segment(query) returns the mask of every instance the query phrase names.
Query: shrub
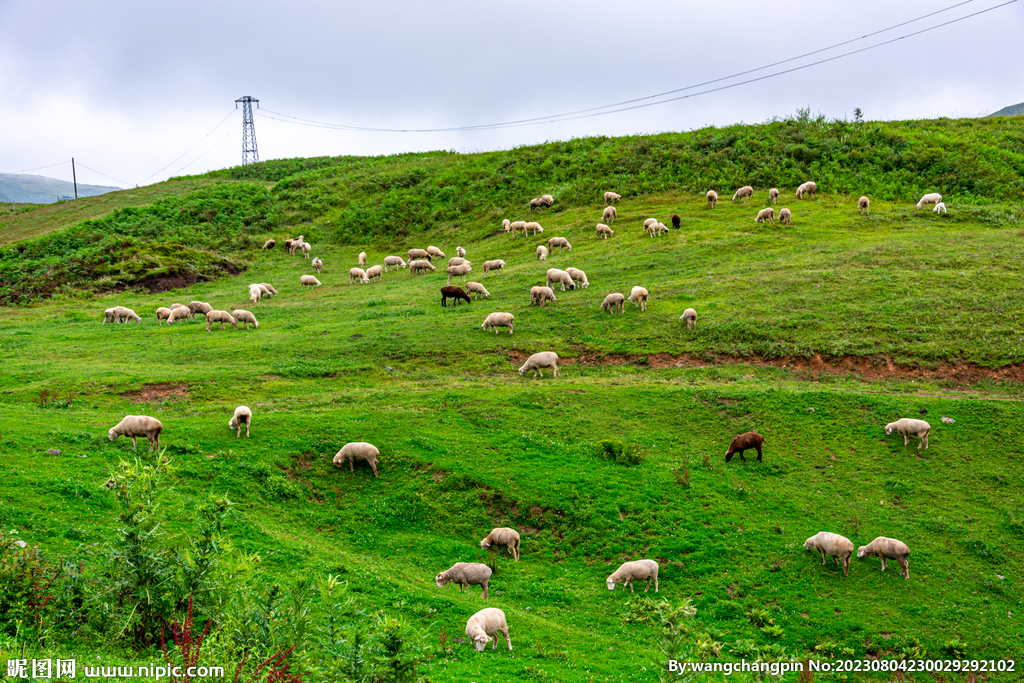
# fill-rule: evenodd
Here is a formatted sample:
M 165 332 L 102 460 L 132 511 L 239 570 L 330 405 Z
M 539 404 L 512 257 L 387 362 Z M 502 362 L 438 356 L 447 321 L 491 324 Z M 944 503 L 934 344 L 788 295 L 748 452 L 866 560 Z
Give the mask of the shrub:
M 603 440 L 596 443 L 594 447 L 594 455 L 597 457 L 602 457 L 610 459 L 615 462 L 629 466 L 633 466 L 640 465 L 643 459 L 638 445 L 634 443 L 624 443 L 619 441 L 609 440 Z

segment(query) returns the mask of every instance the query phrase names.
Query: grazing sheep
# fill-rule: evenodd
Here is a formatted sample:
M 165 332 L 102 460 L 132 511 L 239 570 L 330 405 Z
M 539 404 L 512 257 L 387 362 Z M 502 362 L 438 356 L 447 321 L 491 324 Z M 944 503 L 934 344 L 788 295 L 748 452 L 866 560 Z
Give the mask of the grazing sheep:
M 743 186 L 736 191 L 732 200 L 734 202 L 740 199 L 752 197 L 753 193 L 753 189 L 752 186 Z
M 451 298 L 455 299 L 455 304 L 457 305 L 464 299 L 467 303 L 471 303 L 471 298 L 463 288 L 458 286 L 446 285 L 447 286 L 442 286 L 440 290 L 442 295 L 441 303 L 442 307 L 446 307 L 446 303 L 447 299 Z
M 916 207 L 918 210 L 922 209 L 924 205 L 929 204 L 935 204 L 942 202 L 942 198 L 941 194 L 937 193 L 930 193 L 924 195 L 917 204 Z
M 677 214 L 673 214 L 671 218 L 672 225 L 673 229 L 679 229 L 681 225 L 681 217 Z
M 438 248 L 434 246 L 428 246 L 426 250 L 428 254 L 432 257 L 445 258 L 445 254 Z
M 436 268 L 427 260 L 418 260 L 410 261 L 409 267 L 411 275 L 428 271 L 435 272 Z
M 858 558 L 877 556 L 881 559 L 881 568 L 883 572 L 887 569 L 886 559 L 895 559 L 901 567 L 900 575 L 909 580 L 909 564 L 907 558 L 910 553 L 908 546 L 900 540 L 879 536 L 866 546 L 859 547 L 857 553 Z
M 837 564 L 842 566 L 844 570 L 844 576 L 848 576 L 850 559 L 853 552 L 853 545 L 850 540 L 838 534 L 822 531 L 806 540 L 804 546 L 806 551 L 819 551 L 822 556 L 822 565 L 827 564 L 826 555 L 834 557 Z
M 617 202 L 621 199 L 621 195 L 614 192 L 608 191 L 604 193 L 604 200 L 606 204 L 611 204 Z
M 805 194 L 809 194 L 811 198 L 814 198 L 817 188 L 816 183 L 812 181 L 808 181 L 801 184 L 796 191 L 796 197 L 801 200 Z
M 757 461 L 762 463 L 762 447 L 764 440 L 763 436 L 755 432 L 748 432 L 736 436 L 732 441 L 725 455 L 726 463 L 730 461 L 734 454 L 738 454 L 742 461 L 746 462 L 743 453 L 745 450 L 753 448 L 758 452 Z
M 709 190 L 706 195 L 707 204 L 710 208 L 714 208 L 717 204 L 718 198 L 718 194 L 713 190 Z
M 142 415 L 130 415 L 125 417 L 116 425 L 108 430 L 108 438 L 111 442 L 120 436 L 130 437 L 134 446 L 137 450 L 137 437 L 145 436 L 150 444 L 150 452 L 159 451 L 159 437 L 163 428 L 162 423 L 155 418 Z
M 685 321 L 688 330 L 696 330 L 696 325 L 697 315 L 695 309 L 688 307 L 680 317 L 680 319 Z
M 483 270 L 485 278 L 487 277 L 487 273 L 492 270 L 496 270 L 499 276 L 501 275 L 502 271 L 506 264 L 503 260 L 497 259 L 499 260 L 491 260 L 483 262 Z
M 510 231 L 511 223 L 509 219 L 503 219 L 502 224 L 502 233 L 506 233 Z
M 104 314 L 104 320 L 102 324 L 106 324 L 108 322 L 114 323 L 118 322 L 114 306 L 112 307 L 105 309 Z
M 375 281 L 380 282 L 382 278 L 383 269 L 381 265 L 374 265 L 367 269 L 365 274 L 368 281 L 377 280 Z
M 318 257 L 314 257 L 311 262 L 311 266 L 316 273 L 320 274 L 323 265 L 321 259 Z
M 870 202 L 868 196 L 861 196 L 858 201 L 858 207 L 860 211 L 860 215 L 869 215 L 869 208 Z
M 585 271 L 570 267 L 565 270 L 573 280 L 580 284 L 577 285 L 585 289 L 589 287 L 589 283 Z
M 460 592 L 467 590 L 469 585 L 479 585 L 483 587 L 482 599 L 486 599 L 488 595 L 488 584 L 492 571 L 486 564 L 457 562 L 450 568 L 437 574 L 435 580 L 437 587 L 442 588 L 450 582 L 459 585 Z
M 171 316 L 172 312 L 171 308 L 162 307 L 156 308 L 156 314 L 158 321 L 158 325 L 161 324 Z
M 643 226 L 643 235 L 646 236 L 649 234 L 653 237 L 653 226 L 655 226 L 660 222 L 654 217 L 645 219 Z
M 296 250 L 301 248 L 304 242 L 303 241 L 304 236 L 300 235 L 299 237 L 287 243 L 289 255 L 294 255 Z
M 304 258 L 309 259 L 311 250 L 311 244 L 307 242 L 302 244 L 302 251 Z
M 544 231 L 543 227 L 537 222 L 528 222 L 524 224 L 523 229 L 524 235 L 528 235 L 531 233 L 528 231 L 533 231 L 534 235 L 538 234 L 542 234 Z
M 520 553 L 520 535 L 516 530 L 506 527 L 500 528 L 494 528 L 480 543 L 480 547 L 487 550 L 491 550 L 492 546 L 498 548 L 505 547 L 517 563 L 519 561 Z
M 243 329 L 248 329 L 250 324 L 252 325 L 254 329 L 258 329 L 258 323 L 253 313 L 247 310 L 241 309 L 237 309 L 231 312 L 231 314 L 236 324 L 236 330 L 237 328 L 237 324 L 243 324 Z
M 265 288 L 270 295 L 277 295 L 278 293 L 276 289 L 271 285 L 267 283 L 259 283 L 261 287 Z
M 630 589 L 631 593 L 635 593 L 632 585 L 633 581 L 646 581 L 644 593 L 648 592 L 652 580 L 657 594 L 659 590 L 658 576 L 660 567 L 656 561 L 648 559 L 625 562 L 605 580 L 609 591 L 613 591 L 617 583 L 623 583 L 623 590 L 627 585 Z
M 233 416 L 228 424 L 229 429 L 237 429 L 236 438 L 240 438 L 241 429 L 243 425 L 245 426 L 247 439 L 250 435 L 249 429 L 251 424 L 252 412 L 247 406 L 238 406 L 234 411 Z
M 125 323 L 129 323 L 133 321 L 141 323 L 141 318 L 131 309 L 122 306 L 118 306 L 113 309 L 117 318 L 116 322 L 121 322 L 123 318 Z
M 452 276 L 462 277 L 463 282 L 467 282 L 467 276 L 472 270 L 471 264 L 467 262 L 460 265 L 450 266 L 446 269 L 447 277 L 447 283 L 450 284 Z
M 937 214 L 942 213 L 948 213 L 946 206 L 944 202 L 939 202 L 933 207 L 933 212 Z
M 370 443 L 364 442 L 351 442 L 343 446 L 333 458 L 333 464 L 337 467 L 341 467 L 343 463 L 347 460 L 350 467 L 350 471 L 354 473 L 354 460 L 364 460 L 369 464 L 375 477 L 379 477 L 377 467 L 380 453 L 378 449 Z
M 603 211 L 602 216 L 602 220 L 610 224 L 614 223 L 617 217 L 617 212 L 616 207 L 612 206 L 607 206 Z
M 617 306 L 619 313 L 622 313 L 625 299 L 624 295 L 620 293 L 612 293 L 607 295 L 601 305 L 604 310 L 613 314 L 614 314 Z
M 167 324 L 172 324 L 181 320 L 188 320 L 194 317 L 191 311 L 188 307 L 178 306 L 180 307 L 172 307 L 171 312 L 167 319 Z
M 549 288 L 553 283 L 557 283 L 561 285 L 561 291 L 565 291 L 566 286 L 567 284 L 570 290 L 575 290 L 575 281 L 566 271 L 555 268 L 547 269 L 546 278 L 547 278 L 546 283 Z
M 384 268 L 385 272 L 390 272 L 389 268 L 396 270 L 400 268 L 406 268 L 407 264 L 400 256 L 390 255 L 384 258 Z
M 519 370 L 521 377 L 525 372 L 534 371 L 534 378 L 543 377 L 542 369 L 549 368 L 553 370 L 553 376 L 557 378 L 559 375 L 559 370 L 557 365 L 558 355 L 554 352 L 542 352 L 531 355 Z
M 249 295 L 250 300 L 254 303 L 258 303 L 263 295 L 263 289 L 257 284 L 251 284 L 248 289 Z
M 452 266 L 459 265 L 466 263 L 471 263 L 462 257 L 457 256 L 449 259 L 448 266 Z
M 467 253 L 465 249 L 460 246 L 457 246 L 456 249 L 457 256 L 465 258 L 466 254 Z
M 650 231 L 651 237 L 654 237 L 669 233 L 669 228 L 660 222 L 656 222 L 654 225 L 650 226 Z
M 553 251 L 553 247 L 558 247 L 561 254 L 563 250 L 571 251 L 572 247 L 565 237 L 553 237 L 548 240 L 548 248 Z
M 308 286 L 309 288 L 321 286 L 320 282 L 315 276 L 311 275 L 302 275 L 300 278 L 300 286 L 304 288 Z
M 510 229 L 514 238 L 517 231 L 522 231 L 525 237 L 526 233 L 525 226 L 527 225 L 526 221 L 515 221 L 510 224 Z
M 284 243 L 285 249 L 286 252 L 290 254 L 292 253 L 292 246 L 295 241 L 294 239 L 286 239 Z
M 191 301 L 188 306 L 194 316 L 200 313 L 204 314 L 213 308 L 207 303 L 199 301 Z
M 766 223 L 770 221 L 774 225 L 774 208 L 769 207 L 760 210 L 757 215 L 754 223 Z
M 544 286 L 533 286 L 530 293 L 531 299 L 531 305 L 537 305 L 541 307 L 545 306 L 547 301 L 557 301 L 553 291 L 550 287 Z
M 431 260 L 431 256 L 426 250 L 414 248 L 407 251 L 406 259 L 410 261 L 417 259 L 424 259 Z
M 769 191 L 769 197 L 772 204 L 776 204 L 778 200 L 779 194 L 779 190 L 776 188 L 771 188 Z
M 613 230 L 607 225 L 602 223 L 598 223 L 596 227 L 596 232 L 599 239 L 602 238 L 606 239 L 611 236 L 615 234 Z
M 513 326 L 514 318 L 513 314 L 505 312 L 496 312 L 488 315 L 482 326 L 487 332 L 491 327 L 496 335 L 498 332 L 498 327 L 508 327 L 510 336 L 513 332 Z
M 648 290 L 641 286 L 633 286 L 629 299 L 635 306 L 639 306 L 641 311 L 644 312 L 647 310 L 647 304 L 649 296 Z
M 364 284 L 369 283 L 369 279 L 366 273 L 363 269 L 356 267 L 350 269 L 350 275 L 349 284 L 358 283 Z
M 490 294 L 481 283 L 471 281 L 466 283 L 466 287 L 465 288 L 467 292 L 479 295 L 489 299 Z
M 788 208 L 784 208 L 780 210 L 779 217 L 780 222 L 785 225 L 790 225 L 791 221 L 791 212 Z
M 538 261 L 542 261 L 546 259 L 548 255 L 548 251 L 547 247 L 543 245 L 538 245 L 536 252 Z
M 546 194 L 538 198 L 532 199 L 529 204 L 531 210 L 538 208 L 544 208 L 552 206 L 554 201 L 552 196 Z
M 273 239 L 268 239 L 261 248 L 261 249 L 265 250 L 269 250 L 274 248 L 277 242 Z
M 366 258 L 367 260 L 367 255 L 365 251 L 361 251 L 358 256 L 358 266 L 361 268 L 365 266 Z
M 465 632 L 468 639 L 473 645 L 476 651 L 483 652 L 488 642 L 494 641 L 492 649 L 497 649 L 497 641 L 493 636 L 499 632 L 504 635 L 509 650 L 512 650 L 505 613 L 500 609 L 488 608 L 478 612 L 468 619 Z
M 919 443 L 918 448 L 920 451 L 922 443 L 927 451 L 929 440 L 930 424 L 923 420 L 908 418 L 903 418 L 895 422 L 887 424 L 885 428 L 886 436 L 891 435 L 894 430 L 903 435 L 905 439 L 905 446 L 909 444 L 909 436 L 913 435 L 919 437 Z
M 211 331 L 211 323 L 220 323 L 220 329 L 224 329 L 224 323 L 230 323 L 237 331 L 237 322 L 230 312 L 221 310 L 212 310 L 206 313 L 206 318 L 207 322 L 206 329 L 207 332 Z

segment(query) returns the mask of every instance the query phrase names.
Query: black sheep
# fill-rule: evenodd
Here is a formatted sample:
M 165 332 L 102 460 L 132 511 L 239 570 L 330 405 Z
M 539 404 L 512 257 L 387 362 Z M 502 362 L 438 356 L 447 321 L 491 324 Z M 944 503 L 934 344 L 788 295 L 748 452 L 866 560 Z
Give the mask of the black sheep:
M 456 305 L 460 303 L 460 300 L 464 300 L 468 303 L 471 303 L 471 298 L 468 293 L 464 291 L 462 287 L 451 285 L 446 285 L 441 288 L 442 300 L 441 302 L 443 307 L 446 307 L 446 302 L 448 298 L 454 298 Z
M 748 432 L 737 436 L 733 439 L 726 454 L 726 463 L 728 463 L 733 455 L 738 453 L 740 458 L 745 462 L 743 455 L 744 450 L 754 448 L 758 454 L 757 458 L 758 462 L 762 462 L 762 454 L 761 450 L 764 440 L 763 436 L 755 432 Z

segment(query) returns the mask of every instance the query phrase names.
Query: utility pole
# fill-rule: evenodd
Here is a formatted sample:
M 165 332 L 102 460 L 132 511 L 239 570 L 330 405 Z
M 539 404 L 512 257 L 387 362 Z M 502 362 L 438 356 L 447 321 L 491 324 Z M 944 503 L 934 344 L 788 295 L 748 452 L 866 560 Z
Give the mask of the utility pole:
M 77 190 L 77 182 L 75 170 L 74 158 L 71 159 L 72 164 L 73 176 L 75 199 L 79 198 L 78 197 Z
M 259 162 L 258 152 L 253 120 L 252 103 L 254 102 L 258 105 L 259 100 L 255 99 L 250 96 L 245 96 L 235 101 L 237 110 L 239 101 L 243 104 L 243 152 L 242 165 L 254 164 Z

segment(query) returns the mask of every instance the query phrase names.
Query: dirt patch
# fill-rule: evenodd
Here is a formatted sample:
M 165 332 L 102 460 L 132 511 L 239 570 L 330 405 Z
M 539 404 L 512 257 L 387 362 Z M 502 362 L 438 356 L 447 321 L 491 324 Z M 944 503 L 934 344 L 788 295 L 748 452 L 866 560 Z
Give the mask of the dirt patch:
M 121 393 L 123 397 L 136 402 L 159 402 L 164 400 L 177 398 L 188 399 L 188 388 L 186 384 L 182 383 L 168 383 L 160 383 L 148 384 L 137 390 Z

